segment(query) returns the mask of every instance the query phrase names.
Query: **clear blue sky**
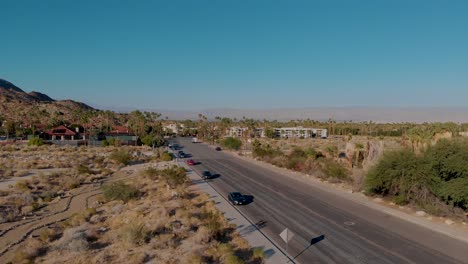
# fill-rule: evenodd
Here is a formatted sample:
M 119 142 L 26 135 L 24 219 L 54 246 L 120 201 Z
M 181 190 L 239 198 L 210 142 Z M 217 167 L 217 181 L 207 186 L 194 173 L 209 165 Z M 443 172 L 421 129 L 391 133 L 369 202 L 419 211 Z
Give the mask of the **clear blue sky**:
M 0 0 L 1 19 L 0 26 L 0 77 L 9 80 L 27 91 L 36 90 L 58 99 L 68 98 L 104 106 L 123 106 L 162 109 L 253 108 L 331 106 L 466 106 L 468 101 L 468 0 L 435 1 L 424 0 L 348 0 L 298 1 L 250 0 L 142 1 Z

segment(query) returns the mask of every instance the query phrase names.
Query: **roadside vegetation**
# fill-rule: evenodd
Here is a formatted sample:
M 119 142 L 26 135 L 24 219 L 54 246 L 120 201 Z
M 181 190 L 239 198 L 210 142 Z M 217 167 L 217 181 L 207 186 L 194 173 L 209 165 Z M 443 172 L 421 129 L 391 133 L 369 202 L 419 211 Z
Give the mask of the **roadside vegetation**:
M 226 149 L 231 150 L 239 150 L 242 145 L 242 141 L 240 139 L 231 137 L 226 137 L 220 141 L 221 145 Z
M 15 263 L 27 262 L 44 263 L 144 263 L 154 261 L 161 263 L 264 263 L 265 255 L 261 249 L 252 249 L 246 242 L 217 210 L 206 194 L 189 189 L 190 184 L 187 178 L 185 169 L 165 162 L 161 162 L 140 172 L 140 174 L 131 180 L 117 182 L 102 186 L 103 196 L 90 208 L 35 238 L 30 238 L 25 242 L 29 247 L 19 249 L 15 255 Z
M 304 149 L 297 146 L 292 149 L 288 154 L 278 148 L 274 148 L 268 144 L 262 143 L 258 140 L 255 140 L 252 144 L 252 153 L 253 157 L 272 164 L 276 166 L 281 167 L 308 174 L 314 174 L 321 178 L 336 182 L 342 182 L 340 181 L 348 182 L 353 181 L 349 175 L 349 171 L 341 164 L 331 158 L 327 158 L 322 152 L 310 147 Z
M 454 139 L 452 140 L 444 139 L 424 150 L 420 154 L 416 154 L 412 150 L 408 149 L 386 153 L 376 166 L 369 171 L 365 180 L 365 189 L 367 193 L 393 197 L 394 201 L 398 204 L 414 204 L 435 215 L 449 215 L 456 213 L 457 209 L 468 211 L 468 140 L 464 139 Z

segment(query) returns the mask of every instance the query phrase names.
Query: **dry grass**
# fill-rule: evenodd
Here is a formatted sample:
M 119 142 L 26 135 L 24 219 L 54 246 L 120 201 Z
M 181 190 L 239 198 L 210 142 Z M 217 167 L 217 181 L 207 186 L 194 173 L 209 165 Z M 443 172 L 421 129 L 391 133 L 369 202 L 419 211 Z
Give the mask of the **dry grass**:
M 115 152 L 118 148 L 92 148 L 48 145 L 40 146 L 11 145 L 7 146 L 0 146 L 0 178 L 5 179 L 15 177 L 25 178 L 16 181 L 8 191 L 2 190 L 0 197 L 1 208 L 0 213 L 0 222 L 19 220 L 24 216 L 56 200 L 60 196 L 66 195 L 70 190 L 78 188 L 84 184 L 97 182 L 109 176 L 119 168 L 110 158 L 111 153 Z M 149 158 L 143 154 L 141 149 L 128 147 L 124 150 L 132 155 L 134 160 L 143 161 Z M 26 195 L 31 199 L 24 200 L 19 196 Z
M 177 191 L 183 195 L 173 196 L 174 189 L 167 188 L 168 183 L 161 174 L 160 170 L 141 173 L 136 179 L 126 182 L 138 188 L 140 196 L 125 203 L 121 201 L 110 201 L 97 208 L 86 217 L 85 213 L 75 216 L 74 223 L 68 223 L 61 239 L 50 244 L 46 255 L 36 258 L 37 263 L 80 263 L 85 260 L 89 263 L 144 263 L 150 261 L 161 263 L 258 263 L 253 257 L 258 258 L 246 242 L 224 218 L 216 209 L 213 202 L 208 202 L 208 196 L 200 193 L 188 193 L 184 182 Z

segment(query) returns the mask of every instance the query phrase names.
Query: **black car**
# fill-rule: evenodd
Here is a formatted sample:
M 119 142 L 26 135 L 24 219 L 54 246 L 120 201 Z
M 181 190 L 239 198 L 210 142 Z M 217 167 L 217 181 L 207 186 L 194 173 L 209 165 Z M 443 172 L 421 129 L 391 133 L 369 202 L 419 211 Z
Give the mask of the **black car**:
M 207 171 L 203 171 L 202 174 L 203 179 L 205 179 L 205 180 L 213 178 L 213 174 L 209 171 L 205 170 Z
M 181 158 L 185 158 L 186 156 L 186 155 L 183 151 L 179 151 L 178 153 L 178 157 Z
M 228 196 L 228 200 L 234 205 L 240 205 L 248 203 L 246 197 L 239 192 L 230 192 Z
M 219 147 L 219 146 L 214 149 L 217 151 L 221 151 L 222 150 L 221 147 Z

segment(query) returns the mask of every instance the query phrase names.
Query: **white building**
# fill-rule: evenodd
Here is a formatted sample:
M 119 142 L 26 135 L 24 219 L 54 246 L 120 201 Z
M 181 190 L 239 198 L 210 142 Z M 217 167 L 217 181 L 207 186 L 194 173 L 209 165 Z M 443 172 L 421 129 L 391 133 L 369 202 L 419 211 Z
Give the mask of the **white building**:
M 237 138 L 243 137 L 244 133 L 249 129 L 245 127 L 230 127 L 227 132 L 227 136 L 232 137 L 239 137 Z
M 302 127 L 284 127 L 282 128 L 275 128 L 275 133 L 277 137 L 286 138 L 327 138 L 328 134 L 327 133 L 327 129 L 306 128 Z
M 326 129 L 311 128 L 295 127 L 286 127 L 282 128 L 274 128 L 275 134 L 277 137 L 284 138 L 327 138 L 328 134 Z M 227 131 L 227 136 L 232 137 L 243 137 L 248 130 L 248 128 L 244 127 L 230 127 Z M 264 128 L 255 128 L 255 137 L 266 137 Z
M 163 130 L 166 132 L 172 132 L 176 134 L 178 134 L 183 130 L 185 126 L 184 124 L 180 124 L 172 122 L 171 123 L 167 123 L 163 124 Z

